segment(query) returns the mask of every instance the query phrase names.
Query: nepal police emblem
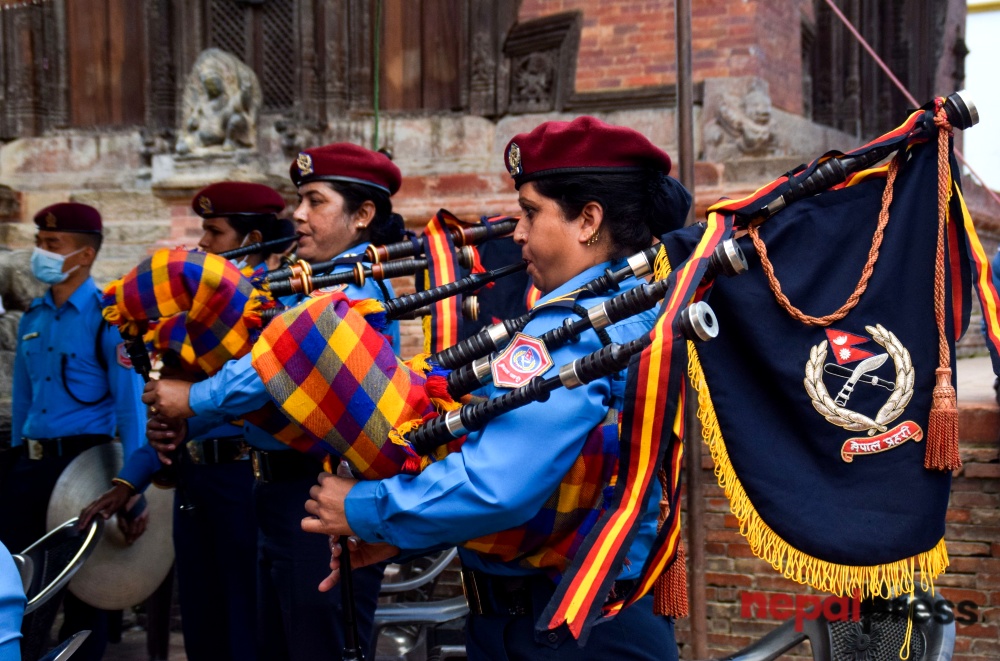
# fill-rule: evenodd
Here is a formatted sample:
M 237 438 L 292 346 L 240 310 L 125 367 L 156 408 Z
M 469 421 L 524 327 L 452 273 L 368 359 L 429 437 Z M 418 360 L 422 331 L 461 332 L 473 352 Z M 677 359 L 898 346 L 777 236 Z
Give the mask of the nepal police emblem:
M 516 177 L 522 173 L 522 169 L 520 149 L 516 143 L 512 143 L 510 146 L 507 157 L 508 168 L 511 176 Z
M 198 198 L 198 204 L 199 208 L 203 214 L 210 214 L 214 212 L 214 209 L 211 200 L 207 196 L 203 195 Z
M 542 340 L 517 332 L 510 344 L 491 363 L 491 369 L 494 383 L 497 387 L 510 388 L 516 388 L 525 384 L 533 378 L 545 373 L 554 364 Z
M 306 176 L 313 173 L 312 159 L 310 155 L 302 151 L 297 157 L 296 164 L 300 172 L 300 176 Z
M 864 328 L 885 353 L 874 353 L 857 347 L 870 341 L 868 337 L 826 328 L 827 339 L 812 347 L 805 371 L 804 385 L 814 408 L 829 422 L 852 432 L 867 432 L 867 437 L 848 438 L 841 447 L 841 458 L 850 464 L 856 455 L 868 455 L 889 450 L 909 440 L 920 441 L 923 437 L 923 430 L 914 421 L 906 421 L 889 428 L 890 424 L 901 415 L 912 398 L 914 386 L 914 370 L 910 354 L 894 334 L 879 324 Z M 862 412 L 866 405 L 884 391 L 890 391 L 884 403 L 873 416 Z M 893 380 L 875 374 L 891 356 L 894 367 Z M 823 374 L 833 377 L 838 387 L 836 397 L 830 395 Z M 846 408 L 852 397 L 861 411 Z M 832 350 L 834 362 L 827 362 L 828 348 Z

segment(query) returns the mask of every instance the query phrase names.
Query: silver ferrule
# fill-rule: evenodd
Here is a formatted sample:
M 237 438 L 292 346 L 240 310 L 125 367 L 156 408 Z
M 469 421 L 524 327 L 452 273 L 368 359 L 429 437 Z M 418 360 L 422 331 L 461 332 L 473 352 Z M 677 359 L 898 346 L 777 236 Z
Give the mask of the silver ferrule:
M 491 374 L 490 360 L 488 356 L 479 358 L 473 361 L 472 366 L 473 372 L 478 381 L 482 382 L 488 378 Z
M 462 423 L 460 411 L 456 410 L 445 413 L 445 421 L 446 427 L 450 435 L 454 438 L 459 438 L 469 432 Z
M 646 255 L 646 251 L 644 251 L 633 255 L 628 258 L 627 262 L 633 273 L 636 278 L 640 278 L 645 276 L 652 272 L 652 264 Z
M 573 361 L 573 362 L 562 366 L 559 371 L 559 377 L 562 384 L 568 389 L 573 389 L 583 385 L 583 382 L 578 375 L 576 371 L 576 365 L 577 361 Z
M 495 347 L 499 349 L 506 345 L 509 342 L 510 336 L 503 323 L 498 323 L 487 327 L 487 332 Z
M 606 304 L 602 304 L 591 307 L 587 311 L 588 319 L 590 320 L 592 328 L 595 330 L 600 330 L 612 324 L 606 309 Z

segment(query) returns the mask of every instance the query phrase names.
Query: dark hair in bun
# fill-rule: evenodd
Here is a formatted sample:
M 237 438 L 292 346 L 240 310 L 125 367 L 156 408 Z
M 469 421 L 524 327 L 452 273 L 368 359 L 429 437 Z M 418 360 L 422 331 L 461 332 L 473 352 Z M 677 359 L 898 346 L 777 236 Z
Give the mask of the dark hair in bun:
M 364 184 L 340 181 L 329 180 L 324 182 L 344 198 L 344 208 L 347 213 L 352 214 L 358 211 L 363 203 L 367 200 L 371 200 L 375 206 L 376 213 L 368 227 L 369 239 L 372 244 L 379 245 L 401 241 L 404 235 L 404 220 L 400 215 L 392 212 L 392 205 L 388 192 Z
M 678 181 L 656 171 L 643 170 L 616 173 L 584 174 L 577 173 L 546 176 L 533 181 L 538 193 L 556 201 L 566 218 L 578 218 L 587 202 L 597 202 L 604 209 L 604 225 L 613 245 L 612 258 L 626 257 L 650 246 L 653 239 L 683 226 L 691 205 L 691 195 Z

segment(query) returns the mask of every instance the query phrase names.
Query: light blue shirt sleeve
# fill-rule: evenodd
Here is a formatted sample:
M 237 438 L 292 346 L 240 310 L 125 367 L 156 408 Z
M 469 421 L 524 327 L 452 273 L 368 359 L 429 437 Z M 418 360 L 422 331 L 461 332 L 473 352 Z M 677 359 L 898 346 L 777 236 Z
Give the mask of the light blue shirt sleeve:
M 555 389 L 546 402 L 535 402 L 492 419 L 480 433 L 471 434 L 460 451 L 434 463 L 418 475 L 402 475 L 379 481 L 359 482 L 346 497 L 346 514 L 353 531 L 368 542 L 386 542 L 404 548 L 428 548 L 442 543 L 457 544 L 470 539 L 520 525 L 535 515 L 554 491 L 577 458 L 589 432 L 602 422 L 612 401 L 611 378 L 603 378 L 571 391 L 564 388 Z M 602 347 L 596 333 L 588 330 L 578 342 L 552 351 L 553 365 L 547 376 L 560 366 Z M 524 331 L 536 337 L 561 323 L 566 310 L 543 311 Z
M 0 543 L 0 661 L 21 661 L 20 644 L 22 636 L 20 631 L 24 614 L 26 599 L 19 573 L 8 549 Z
M 210 378 L 192 385 L 189 396 L 189 405 L 198 416 L 204 417 L 206 423 L 213 422 L 217 424 L 256 411 L 268 403 L 270 399 L 262 381 L 251 365 L 252 355 L 248 354 L 237 360 L 227 362 L 222 369 Z
M 19 446 L 23 435 L 23 430 L 27 412 L 31 408 L 32 398 L 32 389 L 24 357 L 20 348 L 24 318 L 23 316 L 18 329 L 18 349 L 15 353 L 12 388 L 12 446 Z
M 115 419 L 126 463 L 131 455 L 141 447 L 146 445 L 145 431 L 146 409 L 141 400 L 144 384 L 142 377 L 132 369 L 119 363 L 119 351 L 124 351 L 123 341 L 117 327 L 111 327 L 104 331 L 102 346 L 108 365 L 108 379 L 110 391 L 115 404 Z

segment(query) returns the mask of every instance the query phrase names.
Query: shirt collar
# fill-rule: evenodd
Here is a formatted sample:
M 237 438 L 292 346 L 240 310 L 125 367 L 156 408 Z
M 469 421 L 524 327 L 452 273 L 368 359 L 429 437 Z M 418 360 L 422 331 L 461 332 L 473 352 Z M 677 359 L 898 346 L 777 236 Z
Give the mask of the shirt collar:
M 605 262 L 591 267 L 578 274 L 562 285 L 558 287 L 544 296 L 533 307 L 537 307 L 557 299 L 574 293 L 580 289 L 589 282 L 603 275 L 606 269 L 613 268 L 618 262 L 618 260 Z
M 99 291 L 92 277 L 88 277 L 71 295 L 67 301 L 67 303 L 73 306 L 78 312 L 83 310 L 93 302 L 95 294 L 99 295 Z M 51 302 L 51 288 L 47 294 Z

